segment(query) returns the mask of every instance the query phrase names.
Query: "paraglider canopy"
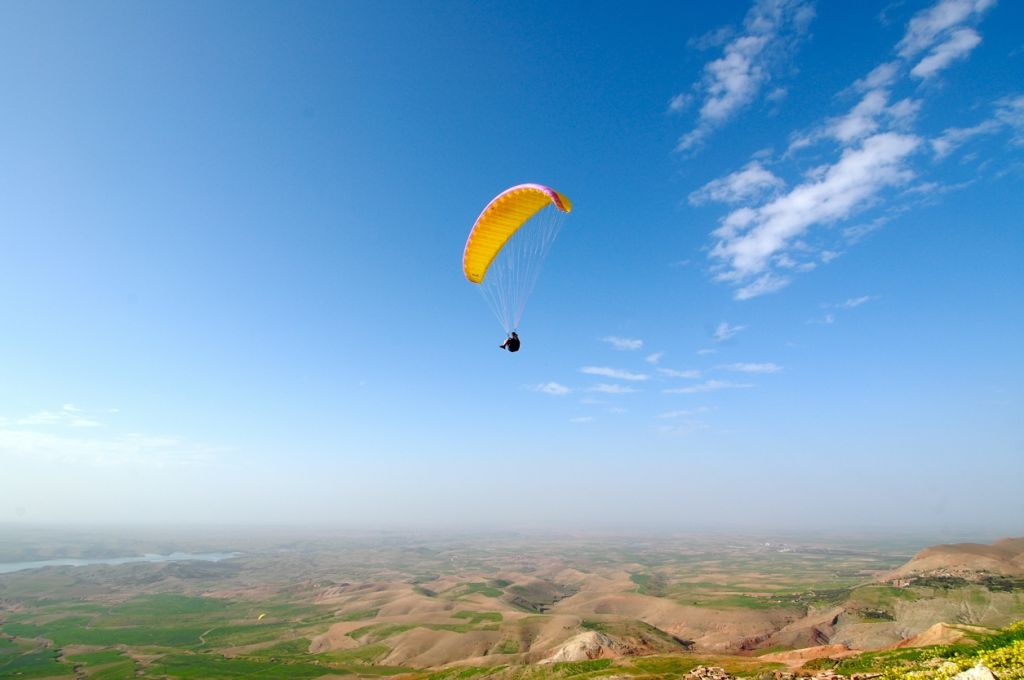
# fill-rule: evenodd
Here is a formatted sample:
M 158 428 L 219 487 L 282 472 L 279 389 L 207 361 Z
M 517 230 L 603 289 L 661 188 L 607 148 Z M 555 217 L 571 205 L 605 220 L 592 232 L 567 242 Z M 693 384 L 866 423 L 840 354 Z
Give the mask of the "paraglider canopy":
M 543 261 L 561 226 L 563 217 L 572 210 L 571 200 L 553 188 L 538 184 L 528 183 L 509 188 L 494 198 L 483 210 L 470 231 L 463 254 L 463 270 L 467 280 L 478 285 L 507 333 L 518 327 L 526 302 L 537 280 Z

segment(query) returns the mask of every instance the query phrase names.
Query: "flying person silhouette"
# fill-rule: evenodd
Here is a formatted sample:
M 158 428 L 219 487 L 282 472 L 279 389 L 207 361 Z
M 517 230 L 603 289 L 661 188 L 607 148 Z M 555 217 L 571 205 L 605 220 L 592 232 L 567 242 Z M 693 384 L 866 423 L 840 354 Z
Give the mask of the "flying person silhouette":
M 498 346 L 502 349 L 506 349 L 510 352 L 517 352 L 520 348 L 521 342 L 516 332 L 514 330 L 501 346 Z

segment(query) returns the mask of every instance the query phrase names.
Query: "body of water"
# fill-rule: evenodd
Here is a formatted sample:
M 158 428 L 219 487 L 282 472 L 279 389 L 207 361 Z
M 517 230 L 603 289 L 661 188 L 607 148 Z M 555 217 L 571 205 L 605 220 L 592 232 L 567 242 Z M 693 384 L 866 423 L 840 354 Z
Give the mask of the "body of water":
M 150 554 L 138 556 L 107 558 L 59 558 L 37 561 L 0 563 L 0 574 L 52 566 L 120 565 L 125 564 L 143 562 L 206 561 L 215 562 L 242 555 L 240 553 L 232 552 L 194 553 L 177 552 L 166 555 Z

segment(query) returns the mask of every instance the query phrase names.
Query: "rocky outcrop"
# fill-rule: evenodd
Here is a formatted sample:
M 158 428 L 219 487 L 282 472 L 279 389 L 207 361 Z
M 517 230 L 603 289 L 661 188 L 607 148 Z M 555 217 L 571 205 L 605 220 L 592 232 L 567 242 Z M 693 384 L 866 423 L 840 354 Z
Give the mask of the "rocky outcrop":
M 596 631 L 587 631 L 577 635 L 560 645 L 556 651 L 538 663 L 546 664 L 602 658 L 615 657 L 622 655 L 625 651 L 621 644 L 604 634 Z

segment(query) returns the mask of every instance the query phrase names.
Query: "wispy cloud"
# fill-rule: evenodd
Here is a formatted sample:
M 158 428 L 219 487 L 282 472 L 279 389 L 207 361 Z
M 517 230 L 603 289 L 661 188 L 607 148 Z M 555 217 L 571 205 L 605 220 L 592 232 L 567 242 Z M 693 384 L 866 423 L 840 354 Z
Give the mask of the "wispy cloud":
M 693 205 L 699 205 L 713 201 L 720 203 L 734 203 L 758 199 L 783 187 L 785 183 L 756 161 L 752 161 L 740 170 L 711 181 L 697 189 L 689 197 L 689 202 Z
M 758 161 L 752 161 L 742 169 L 726 176 L 712 181 L 690 194 L 688 199 L 691 204 L 698 205 L 711 201 L 729 203 L 761 198 L 763 196 L 781 189 L 785 186 L 784 181 L 766 169 Z
M 713 233 L 719 239 L 712 250 L 712 256 L 722 263 L 717 280 L 743 284 L 735 296 L 739 299 L 745 299 L 780 289 L 788 283 L 788 277 L 778 274 L 774 260 L 813 225 L 832 223 L 847 217 L 873 200 L 883 189 L 909 181 L 914 176 L 905 161 L 919 147 L 920 139 L 914 136 L 891 133 L 879 133 L 868 138 L 857 148 L 847 149 L 836 163 L 824 170 L 821 178 L 803 183 L 784 195 L 758 208 L 741 208 L 730 213 Z
M 588 388 L 588 391 L 607 394 L 628 394 L 637 392 L 637 389 L 629 386 L 614 384 L 601 383 Z
M 556 382 L 547 382 L 534 386 L 534 390 L 542 393 L 554 396 L 562 396 L 572 392 L 572 388 L 566 386 Z
M 741 383 L 737 383 L 729 381 L 715 380 L 709 380 L 701 384 L 684 387 L 665 389 L 661 391 L 666 394 L 690 394 L 717 391 L 725 389 L 740 389 L 753 387 L 753 384 Z
M 765 362 L 763 363 L 733 363 L 720 366 L 721 369 L 736 372 L 756 374 L 769 374 L 776 373 L 782 370 L 782 367 L 772 362 Z
M 1024 96 L 1004 97 L 995 103 L 995 110 L 991 117 L 971 127 L 949 127 L 938 137 L 930 141 L 936 157 L 941 159 L 973 138 L 996 133 L 1008 128 L 1012 131 L 1014 143 L 1020 144 L 1024 142 Z
M 823 303 L 822 308 L 843 309 L 853 309 L 877 298 L 877 296 L 869 295 L 865 295 L 847 299 L 843 302 L 835 303 Z
M 851 310 L 859 307 L 873 300 L 879 299 L 877 295 L 865 295 L 856 297 L 849 298 L 841 302 L 831 303 L 821 303 L 820 308 L 828 310 Z M 835 313 L 831 312 L 827 312 L 821 317 L 809 319 L 806 323 L 811 324 L 820 324 L 829 325 L 835 323 L 837 318 Z
M 740 325 L 730 325 L 728 322 L 722 321 L 716 328 L 714 332 L 714 340 L 717 342 L 724 342 L 732 338 L 747 327 Z M 698 353 L 713 353 L 710 351 L 706 350 L 702 350 Z
M 694 98 L 692 94 L 680 93 L 671 98 L 668 105 L 668 111 L 671 113 L 678 113 L 687 109 L 693 101 Z
M 650 354 L 645 357 L 645 362 L 654 365 L 658 364 L 665 353 L 663 352 L 656 352 Z
M 602 341 L 608 343 L 616 350 L 627 351 L 640 350 L 643 346 L 643 339 L 626 338 L 614 336 L 609 336 L 602 338 Z
M 736 33 L 735 27 L 731 26 L 723 26 L 696 37 L 689 38 L 686 45 L 692 49 L 702 51 L 722 46 L 732 38 Z
M 703 422 L 695 420 L 688 420 L 683 422 L 660 425 L 656 429 L 663 434 L 674 436 L 685 436 L 701 430 L 708 429 L 708 425 Z
M 701 374 L 701 371 L 695 369 L 681 370 L 666 368 L 657 369 L 660 374 L 670 377 L 693 379 L 699 378 Z
M 710 410 L 706 407 L 701 407 L 693 409 L 675 410 L 659 413 L 656 417 L 660 419 L 670 419 L 687 418 L 706 413 Z
M 629 381 L 644 381 L 650 377 L 646 374 L 638 373 L 622 369 L 617 369 L 606 367 L 585 366 L 580 369 L 581 373 Z
M 868 75 L 854 82 L 852 86 L 853 90 L 862 93 L 888 87 L 896 81 L 900 73 L 901 63 L 898 61 L 890 61 L 881 64 L 873 69 Z
M 909 59 L 932 47 L 938 42 L 969 22 L 977 20 L 983 13 L 996 4 L 994 0 L 941 0 L 930 7 L 917 13 L 909 22 L 904 36 L 896 47 L 899 56 L 905 59 Z
M 905 98 L 890 105 L 888 91 L 882 87 L 867 92 L 854 108 L 844 115 L 829 121 L 823 129 L 823 134 L 828 136 L 843 144 L 849 144 L 858 141 L 879 130 L 883 125 L 888 128 L 906 130 L 916 117 L 921 105 L 921 101 Z
M 38 426 L 36 425 L 82 428 L 90 428 L 101 427 L 102 423 L 89 416 L 84 410 L 72 404 L 65 404 L 59 409 L 54 411 L 44 410 L 16 419 L 13 424 L 24 426 Z
M 147 435 L 142 433 L 109 433 L 89 425 L 75 424 L 71 422 L 54 422 L 45 417 L 27 417 L 0 420 L 0 462 L 22 459 L 39 463 L 50 463 L 62 465 L 111 466 L 133 468 L 165 468 L 186 465 L 205 465 L 213 462 L 230 450 L 224 447 L 213 446 L 187 441 L 177 437 Z M 73 414 L 79 411 L 60 409 L 65 413 Z
M 583 423 L 589 423 L 594 421 L 594 416 L 580 416 L 578 417 L 570 418 L 569 422 L 578 424 Z
M 786 288 L 796 273 L 809 271 L 836 258 L 843 250 L 820 242 L 827 237 L 823 229 L 870 208 L 886 205 L 887 198 L 908 196 L 892 190 L 907 184 L 918 174 L 913 160 L 925 141 L 914 130 L 923 100 L 910 98 L 890 101 L 891 88 L 911 78 L 929 79 L 958 60 L 964 59 L 982 40 L 975 26 L 986 10 L 995 3 L 991 0 L 942 0 L 914 15 L 896 49 L 897 57 L 881 63 L 842 92 L 859 94 L 859 100 L 844 114 L 828 118 L 808 131 L 793 136 L 784 158 L 798 150 L 826 140 L 838 145 L 838 159 L 809 168 L 800 181 L 784 192 L 782 180 L 759 165 L 750 165 L 706 184 L 690 196 L 691 203 L 718 200 L 740 204 L 724 216 L 712 234 L 710 256 L 715 279 L 733 286 L 735 300 L 746 300 Z M 1009 124 L 1001 121 L 1014 117 L 1013 99 L 1007 99 L 994 118 L 971 128 L 951 128 L 929 143 L 938 158 L 965 141 Z M 885 222 L 887 214 L 841 231 L 848 247 Z M 933 92 L 921 90 L 923 97 Z M 885 208 L 891 213 L 899 208 Z
M 836 319 L 835 314 L 831 313 L 826 313 L 821 317 L 810 319 L 805 323 L 811 324 L 815 324 L 830 325 L 834 323 Z
M 722 56 L 705 65 L 703 77 L 693 88 L 695 93 L 702 101 L 695 127 L 681 137 L 676 147 L 681 151 L 690 151 L 700 146 L 713 131 L 755 100 L 787 53 L 793 50 L 805 33 L 814 13 L 811 3 L 800 0 L 757 0 L 746 14 L 742 31 L 725 44 Z M 714 39 L 721 39 L 724 34 L 718 33 Z
M 943 158 L 954 150 L 973 138 L 997 132 L 1003 126 L 994 118 L 982 122 L 975 126 L 958 128 L 954 127 L 948 128 L 938 137 L 930 141 L 936 157 Z
M 888 215 L 883 215 L 864 223 L 856 224 L 842 229 L 841 233 L 847 244 L 854 245 L 859 242 L 872 233 L 882 228 L 892 218 Z
M 966 57 L 971 50 L 981 43 L 981 36 L 974 30 L 970 28 L 964 28 L 954 32 L 946 41 L 936 47 L 911 70 L 912 75 L 919 78 L 927 79 L 932 77 L 955 61 Z

